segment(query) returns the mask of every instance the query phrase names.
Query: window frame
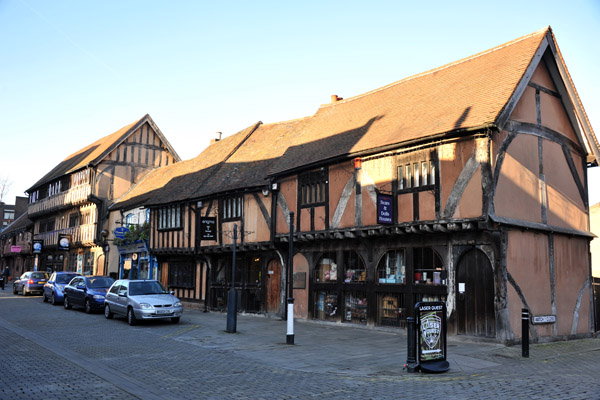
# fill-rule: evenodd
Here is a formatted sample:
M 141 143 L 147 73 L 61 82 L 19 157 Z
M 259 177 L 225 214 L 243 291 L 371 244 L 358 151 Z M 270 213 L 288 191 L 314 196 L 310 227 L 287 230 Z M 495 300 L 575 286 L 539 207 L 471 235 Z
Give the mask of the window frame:
M 162 207 L 158 208 L 157 214 L 157 231 L 179 230 L 183 229 L 183 208 L 179 203 L 178 205 L 174 205 Z

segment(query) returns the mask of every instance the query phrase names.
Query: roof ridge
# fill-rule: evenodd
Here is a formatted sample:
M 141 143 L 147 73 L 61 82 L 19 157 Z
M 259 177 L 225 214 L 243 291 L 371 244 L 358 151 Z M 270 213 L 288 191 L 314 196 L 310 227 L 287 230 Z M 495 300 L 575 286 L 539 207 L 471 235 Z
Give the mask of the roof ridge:
M 475 54 L 426 71 L 405 78 L 376 89 L 366 92 L 362 94 L 345 99 L 332 103 L 321 104 L 320 109 L 356 100 L 389 88 L 421 77 L 435 73 L 474 59 L 510 46 L 544 32 L 544 33 L 551 29 L 549 25 L 544 28 L 529 34 L 494 47 Z

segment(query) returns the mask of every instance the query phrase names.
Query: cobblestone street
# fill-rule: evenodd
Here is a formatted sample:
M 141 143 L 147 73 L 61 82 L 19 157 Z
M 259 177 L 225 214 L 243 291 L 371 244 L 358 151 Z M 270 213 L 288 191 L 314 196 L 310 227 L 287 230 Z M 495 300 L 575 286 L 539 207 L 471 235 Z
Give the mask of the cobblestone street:
M 204 313 L 198 310 L 186 310 L 180 324 L 157 322 L 131 327 L 122 319 L 106 320 L 102 314 L 87 315 L 81 310 L 64 311 L 63 307 L 42 303 L 41 297 L 17 297 L 8 290 L 0 293 L 0 340 L 4 347 L 0 357 L 0 399 L 112 399 L 310 399 L 386 399 L 411 398 L 480 399 L 503 398 L 528 399 L 600 399 L 600 339 L 591 339 L 532 345 L 529 359 L 521 359 L 521 348 L 449 339 L 448 352 L 450 371 L 440 375 L 410 374 L 401 368 L 406 360 L 406 338 L 404 334 L 336 325 L 295 322 L 296 346 L 285 345 L 285 322 L 258 316 L 239 315 L 237 334 L 225 334 L 226 316 L 220 313 Z

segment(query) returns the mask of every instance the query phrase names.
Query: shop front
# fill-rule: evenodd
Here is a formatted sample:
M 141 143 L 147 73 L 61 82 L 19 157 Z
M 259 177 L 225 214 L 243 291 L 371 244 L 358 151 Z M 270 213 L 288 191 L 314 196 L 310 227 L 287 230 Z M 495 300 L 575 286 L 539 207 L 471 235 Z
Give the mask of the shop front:
M 130 244 L 118 246 L 119 256 L 119 264 L 118 279 L 158 279 L 158 264 L 155 257 L 150 254 L 145 241 L 141 241 Z

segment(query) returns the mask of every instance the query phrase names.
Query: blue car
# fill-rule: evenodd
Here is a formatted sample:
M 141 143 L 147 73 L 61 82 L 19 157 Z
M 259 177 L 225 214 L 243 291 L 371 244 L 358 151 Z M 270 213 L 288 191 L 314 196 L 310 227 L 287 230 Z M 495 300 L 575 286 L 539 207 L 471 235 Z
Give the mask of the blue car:
M 64 297 L 63 304 L 65 309 L 70 309 L 73 307 L 83 307 L 86 313 L 90 313 L 95 310 L 102 310 L 104 307 L 104 301 L 108 290 L 114 282 L 113 278 L 106 276 L 77 276 L 70 281 L 68 285 L 64 287 Z
M 54 305 L 62 303 L 64 298 L 63 293 L 64 287 L 75 277 L 81 275 L 75 272 L 59 271 L 52 273 L 48 281 L 44 286 L 43 297 L 43 301 L 46 302 L 50 301 Z
M 36 293 L 43 293 L 43 288 L 48 278 L 48 274 L 46 272 L 34 271 L 27 271 L 21 275 L 18 279 L 13 282 L 13 293 L 18 295 L 18 292 L 25 296 L 29 294 Z

